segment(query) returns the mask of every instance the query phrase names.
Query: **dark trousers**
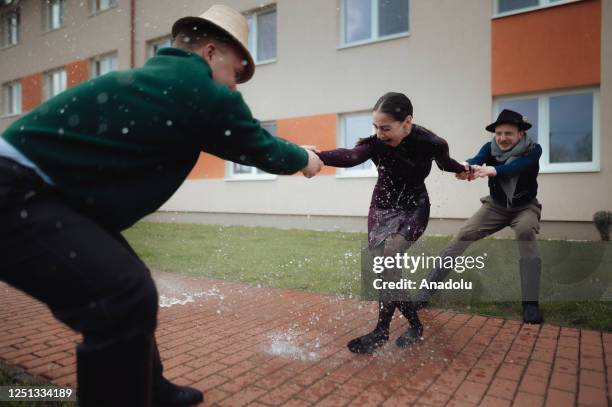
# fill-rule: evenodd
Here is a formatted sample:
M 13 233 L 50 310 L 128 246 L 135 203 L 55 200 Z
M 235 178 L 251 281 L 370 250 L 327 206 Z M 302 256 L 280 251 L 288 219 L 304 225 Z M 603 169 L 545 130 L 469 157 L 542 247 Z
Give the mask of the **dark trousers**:
M 77 346 L 77 379 L 80 406 L 151 406 L 152 386 L 161 379 L 162 367 L 154 337 L 158 306 L 158 293 L 149 271 L 118 231 L 110 231 L 75 210 L 62 199 L 54 189 L 46 185 L 35 172 L 10 160 L 0 157 L 0 279 L 45 303 L 56 318 L 83 335 L 83 342 Z

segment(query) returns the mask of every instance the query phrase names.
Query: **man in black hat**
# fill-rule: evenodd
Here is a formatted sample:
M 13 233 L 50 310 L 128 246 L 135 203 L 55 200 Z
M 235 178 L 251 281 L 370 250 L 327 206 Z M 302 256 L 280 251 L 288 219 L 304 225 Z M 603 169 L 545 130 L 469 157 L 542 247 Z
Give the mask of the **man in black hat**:
M 514 230 L 519 247 L 520 255 L 519 267 L 521 280 L 523 316 L 524 323 L 541 324 L 543 320 L 538 304 L 541 262 L 536 236 L 539 231 L 541 207 L 537 199 L 537 176 L 539 172 L 539 159 L 542 153 L 541 147 L 527 136 L 526 132 L 531 126 L 520 113 L 509 110 L 503 110 L 495 122 L 486 127 L 487 131 L 494 133 L 493 139 L 482 147 L 476 156 L 463 163 L 471 165 L 472 171 L 455 175 L 458 179 L 469 180 L 479 177 L 488 177 L 489 196 L 481 198 L 482 206 L 473 216 L 464 223 L 457 235 L 440 254 L 443 259 L 449 256 L 454 258 L 462 254 L 470 244 L 509 226 Z M 428 277 L 429 282 L 443 281 L 451 269 L 442 267 L 433 270 Z M 435 289 L 421 290 L 417 298 L 421 306 L 426 306 Z

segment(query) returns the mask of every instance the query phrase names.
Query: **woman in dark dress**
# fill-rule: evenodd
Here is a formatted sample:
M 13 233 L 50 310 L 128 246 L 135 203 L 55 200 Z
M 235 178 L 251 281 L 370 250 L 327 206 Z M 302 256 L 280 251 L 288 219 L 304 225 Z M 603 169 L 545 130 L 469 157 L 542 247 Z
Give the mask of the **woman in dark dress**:
M 352 150 L 343 148 L 317 153 L 325 165 L 344 168 L 358 165 L 370 159 L 375 163 L 378 173 L 378 179 L 373 191 L 368 218 L 368 242 L 372 256 L 389 256 L 402 255 L 422 235 L 428 224 L 430 209 L 430 203 L 424 180 L 429 175 L 433 159 L 442 170 L 457 173 L 469 172 L 469 167 L 461 164 L 449 157 L 449 149 L 446 141 L 425 128 L 412 123 L 413 108 L 409 98 L 400 93 L 389 92 L 380 98 L 373 109 L 373 123 L 376 135 L 360 140 Z M 379 293 L 379 312 L 377 325 L 372 332 L 352 340 L 348 344 L 349 350 L 355 353 L 371 353 L 388 341 L 390 324 L 396 308 L 406 317 L 410 325 L 409 329 L 397 339 L 396 344 L 401 347 L 406 347 L 422 336 L 423 327 L 418 317 L 416 309 L 405 290 L 400 293 L 395 293 L 382 289 Z M 400 281 L 401 269 L 387 267 L 382 274 L 383 282 Z

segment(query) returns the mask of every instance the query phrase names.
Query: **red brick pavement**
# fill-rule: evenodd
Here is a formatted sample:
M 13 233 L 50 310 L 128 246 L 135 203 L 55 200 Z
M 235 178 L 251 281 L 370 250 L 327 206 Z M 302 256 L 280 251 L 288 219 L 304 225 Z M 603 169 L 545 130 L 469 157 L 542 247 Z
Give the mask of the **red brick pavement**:
M 607 406 L 611 404 L 612 333 L 544 325 L 538 326 L 523 325 L 516 321 L 437 310 L 421 312 L 425 327 L 425 339 L 409 349 L 397 349 L 392 341 L 374 356 L 355 356 L 345 349 L 348 340 L 372 328 L 376 317 L 374 303 L 298 291 L 253 287 L 248 285 L 155 272 L 161 304 L 157 337 L 167 377 L 177 383 L 193 386 L 205 391 L 206 405 L 235 406 L 249 405 L 318 406 L 369 405 L 396 406 L 416 405 L 431 406 L 573 406 Z M 61 385 L 75 385 L 75 365 L 74 346 L 80 337 L 54 319 L 44 305 L 0 282 L 0 359 Z M 406 325 L 400 316 L 392 325 L 394 339 Z

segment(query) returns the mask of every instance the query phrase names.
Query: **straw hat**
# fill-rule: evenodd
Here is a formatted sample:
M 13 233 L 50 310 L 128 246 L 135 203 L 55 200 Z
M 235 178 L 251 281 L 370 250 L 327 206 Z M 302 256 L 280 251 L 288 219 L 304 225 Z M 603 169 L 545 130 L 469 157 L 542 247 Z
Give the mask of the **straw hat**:
M 249 31 L 247 19 L 242 14 L 227 6 L 221 5 L 214 5 L 198 17 L 185 17 L 181 18 L 174 23 L 172 29 L 172 37 L 175 38 L 179 31 L 186 26 L 190 26 L 195 30 L 211 25 L 225 32 L 229 37 L 235 41 L 235 45 L 241 50 L 244 56 L 246 64 L 238 83 L 243 83 L 249 80 L 254 74 L 255 66 L 252 56 L 248 49 L 248 35 Z

